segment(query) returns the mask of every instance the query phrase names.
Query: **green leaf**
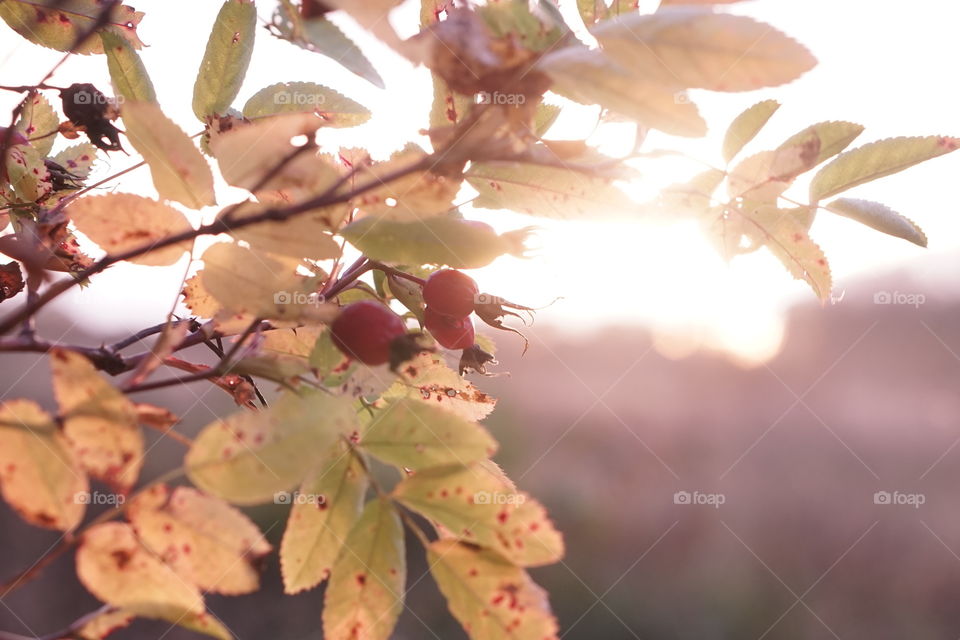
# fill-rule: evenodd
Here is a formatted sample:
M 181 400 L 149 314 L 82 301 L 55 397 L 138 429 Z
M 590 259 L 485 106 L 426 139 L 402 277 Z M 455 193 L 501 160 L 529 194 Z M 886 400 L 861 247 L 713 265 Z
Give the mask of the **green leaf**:
M 213 175 L 207 162 L 191 140 L 180 128 L 164 115 L 159 106 L 153 103 L 129 101 L 124 103 L 122 113 L 128 139 L 150 167 L 154 185 L 161 198 L 175 201 L 195 210 L 216 203 L 213 184 Z
M 472 640 L 516 640 L 557 638 L 558 626 L 550 608 L 546 592 L 532 581 L 526 571 L 512 564 L 491 550 L 465 545 L 453 540 L 442 539 L 433 542 L 427 550 L 427 559 L 430 570 L 453 615 L 467 631 Z
M 15 145 L 8 151 L 6 159 L 7 174 L 17 198 L 23 202 L 36 202 L 49 194 L 52 188 L 49 171 L 45 166 L 44 159 L 35 148 L 29 145 Z
M 77 353 L 55 348 L 51 353 L 50 360 L 53 390 L 64 424 L 63 432 L 70 444 L 76 459 L 89 473 L 122 491 L 128 490 L 136 481 L 143 463 L 144 453 L 144 440 L 137 421 L 137 413 L 131 401 L 122 393 L 103 379 L 88 359 Z
M 150 102 L 157 102 L 155 90 L 141 59 L 134 48 L 128 40 L 111 31 L 106 31 L 100 34 L 106 56 L 111 80 L 117 95 L 127 100 Z
M 273 35 L 305 49 L 326 56 L 346 69 L 380 88 L 384 88 L 383 80 L 361 50 L 334 24 L 324 17 L 305 20 L 301 17 L 297 8 L 290 0 L 281 0 L 275 12 L 270 27 Z
M 370 111 L 358 103 L 334 90 L 321 85 L 307 82 L 290 82 L 271 85 L 259 91 L 250 98 L 243 107 L 243 116 L 252 119 L 284 113 L 299 113 L 306 112 L 319 114 L 325 126 L 337 128 L 350 127 L 362 124 L 371 118 Z
M 53 418 L 31 400 L 10 400 L 0 406 L 0 485 L 4 499 L 24 520 L 32 525 L 64 531 L 75 529 L 83 517 L 88 486 L 87 476 L 74 459 L 63 435 L 59 433 Z
M 302 396 L 287 392 L 268 408 L 257 412 L 243 411 L 208 425 L 198 435 L 185 458 L 188 476 L 197 487 L 237 504 L 255 504 L 270 501 L 277 492 L 286 491 L 299 484 L 314 467 L 325 459 L 327 451 L 338 437 L 347 436 L 360 429 L 351 402 L 325 393 L 317 392 Z
M 445 80 L 436 73 L 432 73 L 433 91 L 433 101 L 431 107 L 429 122 L 430 128 L 434 129 L 459 123 L 467 113 L 473 103 L 472 99 L 468 96 L 452 91 L 447 84 Z
M 478 424 L 463 419 L 450 412 L 410 399 L 400 399 L 389 403 L 377 413 L 363 432 L 359 443 L 362 448 L 378 459 L 396 466 L 415 470 L 449 464 L 465 465 L 491 456 L 496 452 L 497 444 L 487 431 Z
M 771 26 L 744 16 L 713 12 L 708 9 L 679 8 L 662 8 L 653 14 L 630 13 L 604 21 L 591 30 L 606 53 L 634 70 L 637 75 L 668 87 L 709 89 L 719 91 L 744 91 L 779 85 L 792 81 L 815 66 L 816 60 L 806 48 Z
M 561 111 L 561 107 L 557 105 L 542 102 L 537 107 L 535 115 L 533 131 L 537 137 L 541 137 L 547 133 L 559 116 Z
M 395 508 L 387 499 L 375 499 L 368 503 L 359 519 L 348 535 L 332 571 L 330 581 L 326 591 L 322 616 L 324 637 L 333 640 L 348 640 L 352 638 L 367 640 L 387 640 L 395 626 L 403 605 L 406 570 L 403 527 Z
M 223 5 L 213 26 L 194 86 L 193 101 L 193 112 L 204 123 L 208 116 L 225 113 L 239 92 L 253 53 L 257 20 L 256 7 L 253 0 L 227 0 Z
M 67 51 L 76 45 L 79 38 L 89 33 L 104 9 L 105 3 L 100 0 L 5 0 L 0 3 L 0 17 L 15 31 L 35 44 L 61 51 Z M 144 45 L 138 37 L 137 27 L 145 14 L 119 2 L 112 10 L 105 27 L 120 34 L 138 50 Z M 103 45 L 97 37 L 90 37 L 73 52 L 81 54 L 103 54 Z
M 427 264 L 447 265 L 458 269 L 483 267 L 491 263 L 495 258 L 507 253 L 522 255 L 524 232 L 513 232 L 499 235 L 491 228 L 485 225 L 474 226 L 462 219 L 450 216 L 439 216 L 413 222 L 397 222 L 370 216 L 355 221 L 340 230 L 340 234 L 354 246 L 370 258 L 391 263 L 416 265 Z
M 782 149 L 799 145 L 815 137 L 820 140 L 820 151 L 816 165 L 840 153 L 860 135 L 864 129 L 863 125 L 842 121 L 827 121 L 812 125 L 792 136 L 777 148 Z
M 406 478 L 394 488 L 394 495 L 398 501 L 429 519 L 437 522 L 454 536 L 468 542 L 491 548 L 512 563 L 521 566 L 538 566 L 555 562 L 563 556 L 564 548 L 562 537 L 548 518 L 544 508 L 525 493 L 519 492 L 502 477 L 479 463 L 468 466 L 456 465 L 423 469 Z
M 834 213 L 854 220 L 874 229 L 893 236 L 907 240 L 922 247 L 927 247 L 927 237 L 916 223 L 880 203 L 866 200 L 849 198 L 839 198 L 823 206 L 828 210 Z
M 362 512 L 368 481 L 365 470 L 357 457 L 339 445 L 330 450 L 328 460 L 319 466 L 301 485 L 297 494 L 290 497 L 293 504 L 280 548 L 280 562 L 285 594 L 294 594 L 314 587 L 327 578 L 348 534 Z
M 553 80 L 552 91 L 581 104 L 595 104 L 645 125 L 672 135 L 691 137 L 700 137 L 706 134 L 707 128 L 696 107 L 681 90 L 648 80 L 631 66 L 621 66 L 601 52 L 580 47 L 568 47 L 545 55 L 537 64 L 538 69 L 548 74 Z
M 43 95 L 37 93 L 28 96 L 21 114 L 15 126 L 16 130 L 20 131 L 30 142 L 40 158 L 48 156 L 56 140 L 59 126 L 59 118 L 52 107 Z
M 97 148 L 89 142 L 85 142 L 70 146 L 56 154 L 52 159 L 72 173 L 82 179 L 85 179 L 89 177 L 92 167 L 97 158 Z
M 476 8 L 477 13 L 495 38 L 511 39 L 523 43 L 524 48 L 537 52 L 551 49 L 569 30 L 563 22 L 560 14 L 550 11 L 548 2 L 540 4 L 539 10 L 536 15 L 531 9 L 531 3 L 526 0 L 507 0 L 502 2 L 487 3 Z
M 906 137 L 891 138 L 867 144 L 842 154 L 824 167 L 815 175 L 810 185 L 810 202 L 818 201 L 867 182 L 896 173 L 922 162 L 955 151 L 960 145 L 960 138 L 940 136 Z
M 722 155 L 725 162 L 729 163 L 759 132 L 781 105 L 775 100 L 765 100 L 753 105 L 739 115 L 732 121 L 725 134 L 722 146 Z

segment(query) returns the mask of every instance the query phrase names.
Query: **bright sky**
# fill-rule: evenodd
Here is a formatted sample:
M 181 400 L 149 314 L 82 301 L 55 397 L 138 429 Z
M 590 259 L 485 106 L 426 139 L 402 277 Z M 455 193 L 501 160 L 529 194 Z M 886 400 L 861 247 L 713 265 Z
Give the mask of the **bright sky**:
M 506 257 L 474 274 L 482 289 L 534 307 L 564 297 L 540 313 L 537 321 L 580 332 L 615 324 L 643 323 L 663 334 L 725 350 L 743 360 L 761 360 L 774 354 L 782 336 L 783 310 L 796 301 L 813 300 L 812 293 L 763 252 L 725 264 L 690 225 L 603 221 L 603 210 L 587 221 L 560 222 L 466 208 L 466 217 L 485 220 L 502 230 L 538 224 L 537 253 L 529 261 Z M 761 99 L 775 98 L 784 105 L 750 149 L 770 148 L 810 123 L 834 119 L 852 120 L 868 127 L 857 144 L 895 135 L 960 134 L 960 94 L 947 67 L 960 58 L 960 40 L 956 36 L 960 5 L 940 0 L 880 3 L 869 0 L 784 2 L 759 0 L 731 5 L 727 10 L 767 21 L 810 47 L 821 65 L 790 86 L 743 94 L 692 93 L 711 129 L 707 139 L 690 142 L 651 134 L 647 147 L 676 147 L 719 165 L 718 149 L 726 124 L 741 110 Z M 335 88 L 372 109 L 375 118 L 361 129 L 331 132 L 321 143 L 363 144 L 382 157 L 414 138 L 425 125 L 430 101 L 429 76 L 358 33 L 358 38 L 386 80 L 387 90 L 376 89 L 322 57 L 275 39 L 260 29 L 253 61 L 237 105 L 261 88 L 280 81 L 312 81 Z M 811 233 L 831 258 L 838 294 L 856 275 L 906 264 L 928 254 L 953 252 L 960 244 L 960 223 L 954 191 L 959 159 L 949 156 L 880 182 L 864 185 L 849 194 L 881 201 L 921 224 L 931 241 L 927 251 L 844 220 L 820 215 Z M 167 0 L 141 0 L 132 4 L 146 13 L 139 35 L 150 47 L 141 52 L 165 112 L 191 134 L 201 129 L 190 109 L 193 82 L 219 2 L 172 3 Z M 136 329 L 161 320 L 177 293 L 185 262 L 170 268 L 119 266 L 98 277 L 91 288 L 73 290 L 58 303 L 63 312 L 96 313 L 96 321 L 113 330 Z M 27 42 L 0 25 L 0 84 L 33 84 L 61 57 Z M 50 83 L 92 82 L 104 90 L 110 85 L 103 57 L 73 57 Z M 671 162 L 644 165 L 647 179 L 629 190 L 641 195 L 697 172 L 699 165 Z M 548 137 L 569 138 L 591 134 L 595 119 L 592 111 L 574 106 L 565 113 Z M 617 142 L 631 138 L 619 124 L 591 139 L 612 154 L 625 150 Z M 145 169 L 121 179 L 122 191 L 155 194 Z M 134 162 L 116 152 L 96 175 L 107 175 Z M 0 107 L 5 113 L 15 105 L 15 95 L 0 91 Z M 400 22 L 415 15 L 415 0 L 395 16 Z M 261 0 L 261 16 L 268 19 L 274 3 Z M 236 201 L 237 194 L 225 191 L 220 204 Z

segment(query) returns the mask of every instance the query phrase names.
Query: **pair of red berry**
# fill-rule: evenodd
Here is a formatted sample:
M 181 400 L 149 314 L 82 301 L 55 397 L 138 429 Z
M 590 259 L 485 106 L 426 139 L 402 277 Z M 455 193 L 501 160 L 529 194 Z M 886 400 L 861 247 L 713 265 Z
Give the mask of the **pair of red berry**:
M 336 347 L 347 356 L 368 365 L 380 365 L 389 362 L 395 367 L 421 349 L 409 335 L 403 319 L 383 304 L 372 300 L 363 300 L 345 306 L 331 325 L 331 338 Z M 474 345 L 475 337 L 474 326 L 469 316 L 473 311 L 479 290 L 474 280 L 461 272 L 454 270 L 441 270 L 431 275 L 423 286 L 423 297 L 426 304 L 424 326 L 442 346 L 451 349 L 468 349 Z
M 474 310 L 479 290 L 475 281 L 469 276 L 457 270 L 445 269 L 433 273 L 423 286 L 422 294 L 425 304 L 424 326 L 432 334 L 439 344 L 449 349 L 467 349 L 475 344 L 475 330 L 470 315 Z

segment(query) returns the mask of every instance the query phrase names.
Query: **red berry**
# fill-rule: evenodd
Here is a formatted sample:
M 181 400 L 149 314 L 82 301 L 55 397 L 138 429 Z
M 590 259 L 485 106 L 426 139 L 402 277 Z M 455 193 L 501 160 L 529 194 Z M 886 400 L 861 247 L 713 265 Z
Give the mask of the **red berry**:
M 349 357 L 369 365 L 379 365 L 389 362 L 391 358 L 391 346 L 396 339 L 407 334 L 403 320 L 386 306 L 372 300 L 362 300 L 348 305 L 342 309 L 331 325 L 331 338 L 336 347 Z
M 457 318 L 465 318 L 472 313 L 479 289 L 475 281 L 469 276 L 457 270 L 445 269 L 433 273 L 428 279 L 423 288 L 423 299 L 427 306 L 432 308 L 437 313 Z
M 475 331 L 472 321 L 469 316 L 457 318 L 442 314 L 428 306 L 425 310 L 424 321 L 424 326 L 432 334 L 439 344 L 449 349 L 465 349 L 474 345 L 475 339 Z

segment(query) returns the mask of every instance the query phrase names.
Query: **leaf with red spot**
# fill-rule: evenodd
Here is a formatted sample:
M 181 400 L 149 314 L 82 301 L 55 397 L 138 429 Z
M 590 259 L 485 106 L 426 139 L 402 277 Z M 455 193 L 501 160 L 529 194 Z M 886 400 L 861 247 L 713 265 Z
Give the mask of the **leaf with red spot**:
M 280 549 L 280 563 L 285 593 L 293 594 L 312 588 L 327 578 L 346 538 L 361 513 L 368 484 L 368 478 L 359 460 L 342 446 L 334 446 L 327 461 L 319 466 L 301 485 L 298 492 L 291 497 L 292 507 Z
M 277 492 L 289 490 L 302 481 L 310 471 L 326 459 L 327 451 L 336 439 L 357 432 L 359 425 L 351 401 L 321 392 L 309 392 L 302 396 L 289 392 L 273 402 L 269 408 L 258 412 L 242 411 L 208 425 L 196 438 L 186 457 L 187 474 L 196 486 L 236 504 L 256 504 L 271 501 Z
M 439 523 L 453 535 L 465 541 L 493 549 L 517 566 L 537 566 L 556 562 L 564 555 L 563 539 L 549 519 L 543 506 L 524 493 L 518 491 L 499 474 L 482 465 L 475 464 L 469 466 L 453 465 L 422 470 L 405 479 L 395 487 L 393 494 L 402 504 Z
M 59 117 L 45 97 L 41 93 L 29 94 L 15 128 L 29 140 L 31 145 L 41 158 L 48 156 L 57 138 L 56 132 L 59 128 Z
M 960 147 L 960 138 L 940 136 L 929 136 L 925 137 L 900 137 L 886 139 L 864 145 L 842 154 L 822 168 L 813 178 L 810 185 L 810 202 L 818 201 L 872 180 L 896 173 L 922 162 L 954 151 Z
M 66 210 L 75 227 L 109 254 L 116 254 L 133 249 L 148 246 L 170 236 L 190 229 L 191 225 L 184 214 L 170 206 L 151 199 L 128 193 L 109 194 L 83 197 L 71 203 Z M 128 262 L 150 266 L 168 266 L 176 263 L 191 246 L 190 242 L 184 242 L 157 249 L 132 258 Z
M 4 498 L 25 521 L 37 526 L 65 531 L 74 529 L 82 520 L 88 488 L 87 476 L 74 459 L 64 437 L 58 432 L 52 417 L 31 400 L 12 400 L 0 405 L 0 487 Z
M 428 547 L 428 563 L 432 574 L 452 613 L 465 629 L 472 640 L 525 640 L 529 639 L 548 640 L 557 638 L 558 625 L 551 611 L 546 592 L 532 581 L 526 571 L 512 564 L 493 551 L 451 540 L 437 540 Z
M 143 463 L 144 447 L 143 436 L 137 423 L 137 412 L 132 403 L 117 389 L 105 381 L 85 357 L 76 353 L 55 348 L 50 354 L 54 393 L 64 422 L 64 433 L 72 448 L 76 458 L 89 473 L 122 491 L 126 491 L 135 483 Z
M 481 391 L 445 364 L 442 358 L 432 353 L 423 353 L 403 365 L 400 371 L 402 378 L 383 394 L 383 399 L 400 398 L 411 398 L 453 413 L 468 420 L 481 420 L 492 412 L 497 402 L 495 398 Z
M 805 227 L 792 210 L 785 210 L 772 206 L 761 206 L 747 216 L 757 226 L 754 234 L 786 268 L 795 278 L 806 281 L 821 300 L 828 300 L 832 290 L 832 276 L 828 261 L 823 251 L 810 237 Z
M 388 403 L 374 416 L 361 435 L 360 446 L 378 459 L 402 468 L 417 469 L 453 464 L 465 465 L 492 456 L 497 448 L 497 443 L 483 427 L 437 407 L 412 399 L 399 399 Z
M 473 203 L 474 207 L 497 210 L 505 209 L 552 218 L 583 218 L 602 212 L 610 216 L 632 210 L 636 205 L 608 179 L 596 177 L 574 169 L 510 162 L 474 163 L 466 173 L 467 180 L 480 194 Z
M 86 588 L 100 600 L 140 616 L 165 619 L 174 622 L 188 614 L 202 615 L 205 611 L 203 599 L 197 587 L 178 574 L 140 543 L 133 527 L 127 523 L 109 522 L 94 526 L 84 534 L 76 554 L 77 576 Z
M 71 51 L 81 54 L 103 54 L 103 47 L 99 37 L 88 38 L 77 48 L 78 39 L 90 32 L 107 5 L 101 0 L 32 0 L 30 2 L 16 1 L 0 2 L 0 17 L 15 31 L 35 44 L 61 51 Z M 116 2 L 105 22 L 106 27 L 128 40 L 134 48 L 139 49 L 144 45 L 137 35 L 137 27 L 145 14 L 128 6 Z
M 164 485 L 155 485 L 131 502 L 126 513 L 143 544 L 181 575 L 205 591 L 230 595 L 237 595 L 255 591 L 259 586 L 258 562 L 272 549 L 256 525 L 240 511 L 218 498 L 204 494 L 192 488 L 182 487 L 171 489 Z
M 323 615 L 323 636 L 328 640 L 387 640 L 395 626 L 403 605 L 406 570 L 403 526 L 395 508 L 387 499 L 374 499 L 367 504 L 361 516 L 348 535 L 333 568 L 325 596 Z
M 92 144 L 88 142 L 84 142 L 66 148 L 61 151 L 51 158 L 69 172 L 81 179 L 86 179 L 90 174 L 93 165 L 97 158 L 97 148 Z

